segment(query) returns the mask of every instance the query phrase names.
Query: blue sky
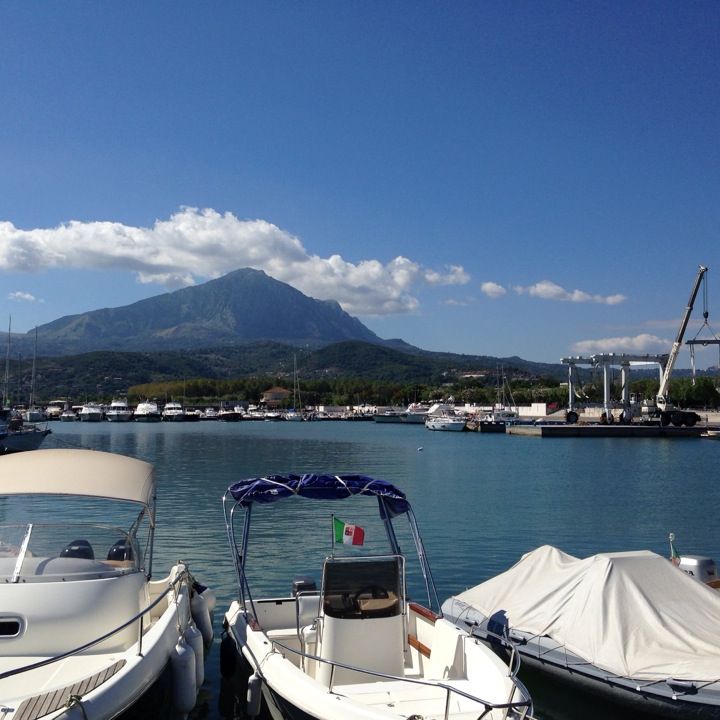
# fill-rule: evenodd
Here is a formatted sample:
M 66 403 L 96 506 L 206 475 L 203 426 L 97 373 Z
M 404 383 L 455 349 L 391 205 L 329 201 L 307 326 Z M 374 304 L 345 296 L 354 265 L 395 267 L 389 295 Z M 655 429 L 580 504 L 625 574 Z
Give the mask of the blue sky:
M 0 8 L 0 295 L 17 332 L 65 315 L 125 304 L 248 266 L 258 268 L 316 298 L 333 298 L 382 337 L 398 337 L 425 349 L 554 361 L 565 355 L 598 351 L 667 352 L 676 332 L 699 264 L 708 266 L 710 326 L 720 332 L 720 10 L 718 2 L 272 2 L 41 2 L 5 0 Z M 718 365 L 717 348 L 698 354 L 698 365 Z M 702 297 L 693 318 L 702 318 Z

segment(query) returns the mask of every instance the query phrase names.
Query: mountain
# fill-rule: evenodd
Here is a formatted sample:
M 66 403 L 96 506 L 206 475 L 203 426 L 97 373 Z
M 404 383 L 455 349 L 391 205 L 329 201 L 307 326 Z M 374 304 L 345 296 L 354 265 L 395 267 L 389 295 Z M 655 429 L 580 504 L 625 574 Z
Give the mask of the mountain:
M 149 352 L 235 346 L 251 342 L 268 341 L 297 346 L 319 347 L 346 340 L 357 340 L 381 345 L 385 342 L 355 318 L 343 311 L 337 302 L 316 300 L 260 271 L 246 268 L 237 270 L 217 279 L 150 298 L 120 308 L 107 308 L 61 318 L 37 328 L 38 350 L 42 355 L 65 355 L 107 350 Z M 19 349 L 27 354 L 30 332 Z M 18 348 L 13 337 L 14 349 Z
M 124 307 L 102 309 L 61 318 L 37 328 L 38 386 L 49 395 L 111 394 L 133 385 L 183 378 L 227 378 L 289 373 L 294 353 L 299 355 L 305 379 L 350 377 L 399 382 L 441 383 L 480 371 L 494 375 L 499 365 L 514 376 L 535 377 L 542 375 L 564 377 L 565 367 L 512 358 L 432 352 L 412 346 L 400 339 L 383 340 L 346 312 L 336 302 L 315 300 L 257 270 L 241 269 L 200 285 L 149 298 Z M 10 376 L 18 379 L 18 387 L 27 381 L 35 338 L 35 331 L 22 335 L 13 335 L 7 359 L 13 358 Z

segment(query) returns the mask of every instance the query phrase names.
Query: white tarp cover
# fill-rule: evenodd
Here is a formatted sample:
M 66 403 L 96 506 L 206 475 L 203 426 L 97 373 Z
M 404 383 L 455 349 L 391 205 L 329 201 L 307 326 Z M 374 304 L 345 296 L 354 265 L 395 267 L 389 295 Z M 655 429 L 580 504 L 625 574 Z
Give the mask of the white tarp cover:
M 507 571 L 445 602 L 444 609 L 451 615 L 460 615 L 463 602 L 488 617 L 500 610 L 505 610 L 510 627 L 539 636 L 546 635 L 589 662 L 617 675 L 647 680 L 677 679 L 707 681 L 720 679 L 720 592 L 693 579 L 664 558 L 649 551 L 606 553 L 579 559 L 550 546 L 542 546 L 524 556 Z

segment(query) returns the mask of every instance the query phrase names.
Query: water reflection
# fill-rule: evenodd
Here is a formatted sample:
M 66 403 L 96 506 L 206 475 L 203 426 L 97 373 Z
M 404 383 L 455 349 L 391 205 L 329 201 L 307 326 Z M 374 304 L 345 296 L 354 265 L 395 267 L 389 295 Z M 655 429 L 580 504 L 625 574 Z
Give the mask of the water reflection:
M 666 555 L 668 532 L 675 531 L 680 551 L 720 557 L 720 538 L 709 530 L 714 527 L 720 491 L 714 481 L 720 444 L 695 440 L 631 439 L 544 439 L 470 433 L 432 433 L 419 426 L 376 425 L 372 423 L 241 423 L 164 424 L 55 424 L 45 447 L 86 447 L 136 456 L 155 464 L 159 486 L 156 567 L 164 567 L 180 558 L 187 560 L 200 581 L 214 588 L 219 598 L 214 627 L 219 638 L 222 612 L 236 592 L 222 515 L 221 498 L 229 484 L 241 478 L 278 472 L 357 472 L 386 478 L 405 490 L 414 506 L 441 599 L 503 571 L 516 562 L 523 553 L 547 543 L 579 556 L 612 550 L 649 549 Z M 282 569 L 282 546 L 302 544 L 306 537 L 304 511 L 300 506 L 278 527 L 269 519 L 263 530 L 265 539 L 278 551 L 258 580 L 285 593 L 291 582 Z M 232 717 L 219 708 L 220 701 L 232 714 L 232 699 L 221 698 L 217 641 L 208 664 L 199 712 L 206 718 Z M 553 705 L 552 697 L 536 704 L 538 717 L 567 720 L 584 714 Z M 0 498 L 0 515 L 10 516 L 5 501 Z M 263 547 L 256 546 L 257 560 L 264 560 Z M 315 547 L 316 557 L 325 551 Z

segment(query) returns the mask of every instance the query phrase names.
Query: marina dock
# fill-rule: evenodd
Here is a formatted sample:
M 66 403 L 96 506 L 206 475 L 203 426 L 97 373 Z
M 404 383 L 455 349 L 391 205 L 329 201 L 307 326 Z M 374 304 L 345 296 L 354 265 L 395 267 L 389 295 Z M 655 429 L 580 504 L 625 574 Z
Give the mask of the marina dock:
M 528 436 L 561 438 L 572 437 L 590 437 L 594 438 L 615 437 L 664 438 L 699 438 L 706 429 L 704 426 L 686 427 L 661 426 L 647 423 L 625 424 L 574 424 L 549 423 L 545 424 L 525 425 L 520 424 L 506 426 L 506 434 Z

